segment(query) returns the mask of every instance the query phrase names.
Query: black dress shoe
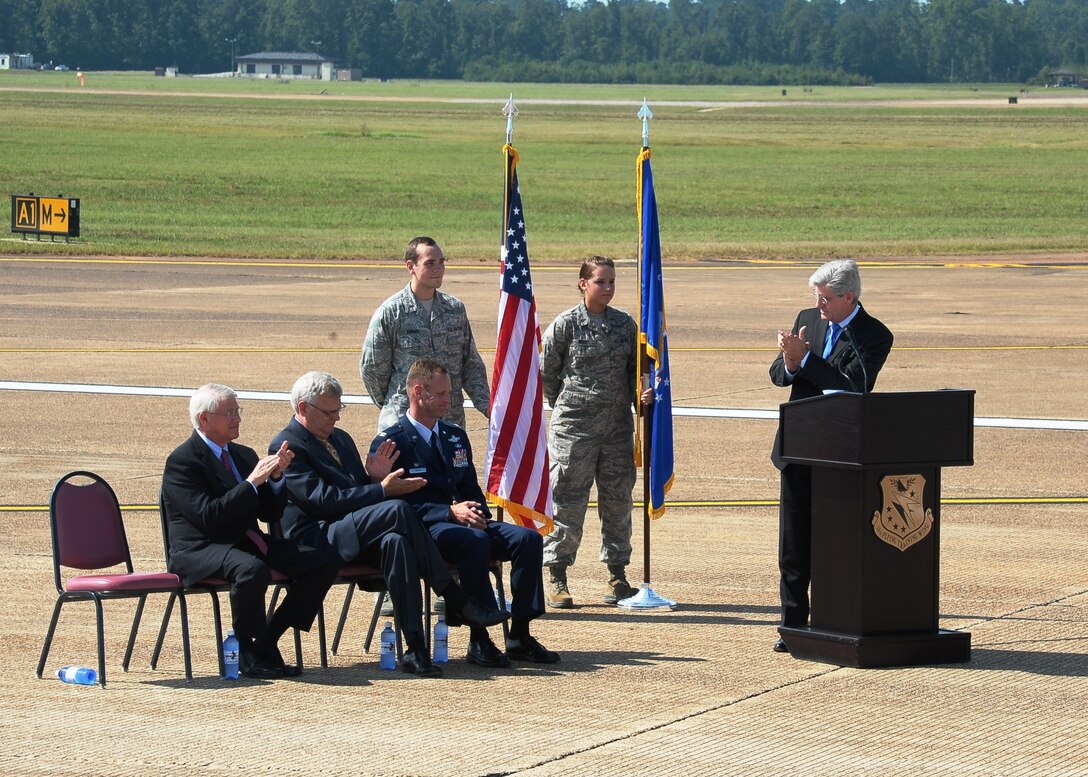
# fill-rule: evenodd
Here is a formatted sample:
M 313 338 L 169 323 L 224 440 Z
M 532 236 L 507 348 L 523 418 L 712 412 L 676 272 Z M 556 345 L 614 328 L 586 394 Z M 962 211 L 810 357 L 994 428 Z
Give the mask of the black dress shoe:
M 302 675 L 302 668 L 296 665 L 286 663 L 276 645 L 265 646 L 264 652 L 269 665 L 279 670 L 283 677 L 296 677 Z
M 442 676 L 443 672 L 441 668 L 433 663 L 424 651 L 420 650 L 406 650 L 400 662 L 400 667 L 402 671 L 422 677 L 438 677 Z
M 453 613 L 447 613 L 447 624 L 453 626 L 468 625 L 472 627 L 485 628 L 497 625 L 510 618 L 511 614 L 506 610 L 494 608 L 490 609 L 485 609 L 470 601 L 459 610 L 455 617 L 450 617 Z
M 778 638 L 774 644 L 773 649 L 774 652 L 783 653 L 788 653 L 789 650 L 786 644 L 782 638 Z
M 470 641 L 466 657 L 468 662 L 479 666 L 495 668 L 504 668 L 510 666 L 510 659 L 498 649 L 490 639 L 476 641 Z
M 559 654 L 546 648 L 530 635 L 520 639 L 506 639 L 507 655 L 511 660 L 529 661 L 534 663 L 551 664 L 561 661 Z
M 239 653 L 239 670 L 242 675 L 248 678 L 261 679 L 274 679 L 282 676 L 280 669 L 271 665 L 262 655 L 249 651 Z

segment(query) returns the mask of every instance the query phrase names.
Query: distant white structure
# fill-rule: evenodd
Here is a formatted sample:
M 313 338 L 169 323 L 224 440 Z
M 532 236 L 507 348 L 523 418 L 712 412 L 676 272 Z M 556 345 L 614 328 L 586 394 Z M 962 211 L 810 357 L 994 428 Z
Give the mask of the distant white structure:
M 29 53 L 24 54 L 16 53 L 0 53 L 0 69 L 8 70 L 9 69 L 34 69 L 35 65 L 33 55 Z
M 298 78 L 319 80 L 324 79 L 331 80 L 334 66 L 332 61 L 315 53 L 299 52 L 261 52 L 235 57 L 235 75 L 257 78 Z

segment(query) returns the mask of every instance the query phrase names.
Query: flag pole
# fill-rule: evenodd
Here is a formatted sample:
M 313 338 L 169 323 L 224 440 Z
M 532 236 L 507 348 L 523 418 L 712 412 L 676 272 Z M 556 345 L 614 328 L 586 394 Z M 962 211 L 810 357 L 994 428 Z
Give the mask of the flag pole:
M 514 523 L 547 535 L 554 526 L 554 507 L 550 487 L 540 361 L 540 332 L 533 288 L 522 203 L 518 183 L 518 153 L 511 144 L 514 118 L 518 113 L 512 95 L 502 111 L 507 118 L 506 143 L 503 147 L 504 177 L 502 232 L 500 243 L 500 273 L 495 360 L 492 372 L 485 484 L 485 494 L 500 518 L 510 517 Z
M 642 452 L 644 540 L 644 575 L 643 582 L 648 588 L 651 582 L 650 569 L 650 525 L 651 505 L 650 478 L 648 473 L 652 450 L 651 439 L 652 430 L 651 417 L 642 410 L 641 397 L 637 395 L 636 400 L 643 433 Z M 654 117 L 645 98 L 636 116 L 642 123 L 642 152 L 649 152 L 649 121 Z M 638 351 L 640 363 L 637 367 L 641 389 L 649 384 L 647 351 L 645 345 L 640 343 Z M 643 295 L 641 291 L 642 277 L 642 215 L 640 206 L 639 211 L 639 248 L 637 260 L 637 269 L 640 287 L 639 300 L 639 321 L 643 321 L 641 308 Z M 641 204 L 642 190 L 640 173 L 638 197 Z
M 507 116 L 507 122 L 504 151 L 504 188 L 503 221 L 501 225 L 501 236 L 500 245 L 504 245 L 507 226 L 508 212 L 509 207 L 511 152 L 515 153 L 512 148 L 513 120 L 519 114 L 511 92 L 508 100 L 502 110 L 502 115 Z M 501 523 L 504 519 L 504 510 L 502 505 L 496 505 L 497 520 Z M 499 607 L 507 609 L 507 602 L 499 601 Z M 501 263 L 505 258 L 500 258 Z M 494 391 L 491 398 L 494 399 Z
M 644 464 L 642 468 L 643 492 L 643 502 L 644 546 L 643 553 L 644 573 L 643 584 L 645 588 L 651 590 L 650 561 L 651 561 L 650 542 L 651 512 L 651 502 L 650 479 L 648 471 L 652 453 L 652 429 L 651 416 L 643 411 L 641 420 L 643 429 L 642 458 Z M 645 354 L 645 347 L 641 345 L 639 349 L 643 356 L 643 365 L 646 365 Z M 641 405 L 641 398 L 636 396 L 636 400 Z
M 642 466 L 643 484 L 643 554 L 644 576 L 638 593 L 617 603 L 619 607 L 630 610 L 674 610 L 677 605 L 676 601 L 659 596 L 651 586 L 650 565 L 651 556 L 650 533 L 652 499 L 650 471 L 652 459 L 652 416 L 644 411 L 641 401 L 641 392 L 650 382 L 649 354 L 642 330 L 644 298 L 644 260 L 645 220 L 643 190 L 643 163 L 650 155 L 649 138 L 649 120 L 654 117 L 645 98 L 636 118 L 642 121 L 642 149 L 639 156 L 637 174 L 637 206 L 639 226 L 639 236 L 636 255 L 636 270 L 639 281 L 639 313 L 640 343 L 637 352 L 638 363 L 636 373 L 639 377 L 639 388 L 636 392 L 636 410 L 637 416 L 635 450 L 636 465 Z

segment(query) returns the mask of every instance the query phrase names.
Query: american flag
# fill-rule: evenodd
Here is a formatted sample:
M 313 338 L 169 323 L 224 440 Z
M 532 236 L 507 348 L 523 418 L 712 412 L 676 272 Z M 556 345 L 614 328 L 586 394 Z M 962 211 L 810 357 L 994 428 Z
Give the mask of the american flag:
M 546 534 L 552 530 L 554 510 L 550 485 L 540 366 L 541 336 L 533 292 L 522 205 L 516 170 L 519 155 L 508 143 L 503 150 L 506 161 L 505 205 L 501 284 L 498 312 L 498 337 L 492 381 L 485 489 L 489 500 L 501 507 L 520 524 Z

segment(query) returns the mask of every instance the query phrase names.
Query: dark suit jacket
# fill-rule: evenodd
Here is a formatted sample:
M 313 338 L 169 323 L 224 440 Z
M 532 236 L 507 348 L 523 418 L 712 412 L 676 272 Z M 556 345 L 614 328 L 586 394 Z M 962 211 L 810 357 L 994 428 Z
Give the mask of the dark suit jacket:
M 827 361 L 821 356 L 830 322 L 821 319 L 818 308 L 804 309 L 798 315 L 792 330 L 796 335 L 802 326 L 806 326 L 806 337 L 809 342 L 809 356 L 790 384 L 786 375 L 783 354 L 779 352 L 769 371 L 772 382 L 778 386 L 791 386 L 790 401 L 819 396 L 825 390 L 859 391 L 864 381 L 863 374 L 867 377 L 866 391 L 871 391 L 892 347 L 893 335 L 889 329 L 862 307 L 849 325 L 857 346 L 856 351 L 845 334 L 841 334 Z M 772 459 L 781 470 L 781 463 L 778 457 L 779 441 L 776 436 Z
M 170 535 L 170 568 L 188 585 L 211 575 L 221 568 L 227 552 L 237 545 L 250 542 L 246 537 L 247 529 L 259 529 L 258 518 L 270 523 L 280 521 L 286 500 L 286 490 L 277 495 L 267 481 L 255 490 L 248 481 L 239 482 L 230 474 L 195 430 L 190 438 L 170 454 L 165 465 L 162 488 Z M 232 442 L 227 447 L 237 471 L 244 477 L 251 473 L 259 459 L 254 449 Z
M 451 503 L 469 500 L 479 502 L 487 518 L 491 517 L 484 495 L 479 484 L 467 433 L 461 427 L 439 420 L 438 425 L 443 457 L 441 462 L 436 460 L 429 445 L 425 444 L 418 432 L 407 416 L 402 416 L 396 424 L 382 431 L 372 443 L 371 452 L 375 451 L 380 443 L 387 439 L 393 439 L 401 455 L 396 465 L 405 468 L 405 477 L 425 477 L 428 484 L 421 489 L 400 497 L 413 506 L 425 524 L 451 521 L 450 508 Z
M 285 440 L 295 457 L 286 474 L 286 489 L 289 494 L 289 503 L 284 511 L 283 524 L 286 536 L 304 544 L 320 547 L 326 541 L 335 546 L 342 560 L 351 561 L 360 555 L 359 538 L 353 522 L 339 520 L 346 515 L 362 508 L 378 504 L 385 499 L 381 483 L 374 483 L 366 473 L 357 446 L 348 433 L 336 427 L 329 438 L 342 463 L 338 466 L 326 446 L 293 417 L 288 426 L 272 440 L 269 449 L 273 453 Z

